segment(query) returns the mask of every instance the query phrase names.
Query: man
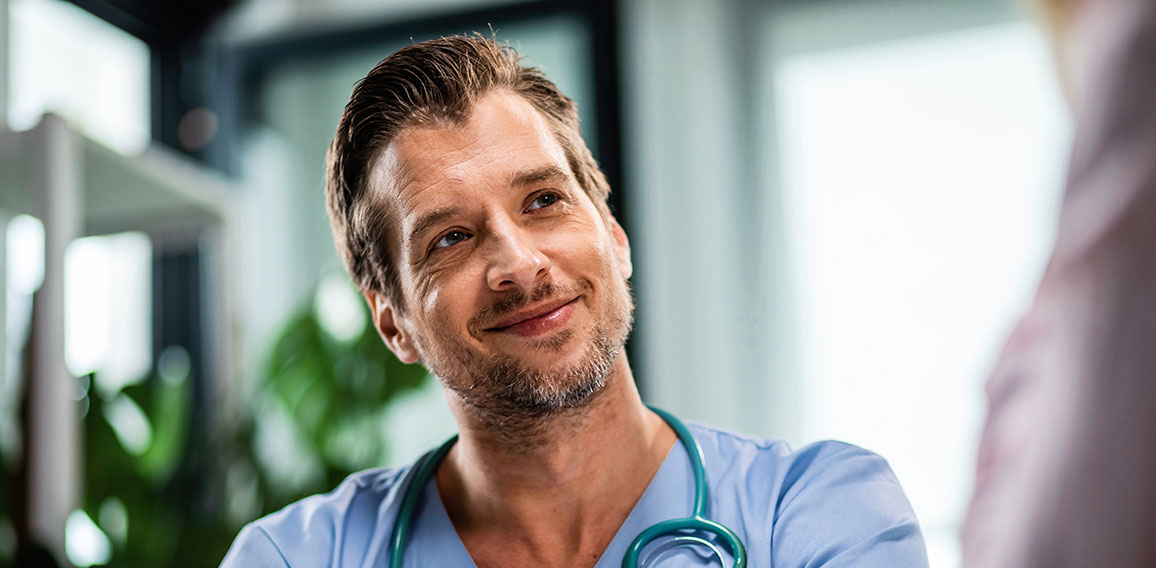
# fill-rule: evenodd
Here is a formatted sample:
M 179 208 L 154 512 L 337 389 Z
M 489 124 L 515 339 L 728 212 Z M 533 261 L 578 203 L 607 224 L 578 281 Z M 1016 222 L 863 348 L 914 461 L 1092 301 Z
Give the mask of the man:
M 1156 4 L 1149 0 L 1040 0 L 1052 35 L 1064 90 L 1078 125 L 1054 250 L 1033 304 L 1008 341 L 988 385 L 990 411 L 982 439 L 976 485 L 964 532 L 964 565 L 977 568 L 1072 567 L 1156 567 L 1156 358 L 1152 346 L 1156 331 L 1156 46 Z
M 672 561 L 671 565 L 711 565 L 720 556 L 728 566 L 745 550 L 748 566 L 846 566 L 919 567 L 927 564 L 921 533 L 907 500 L 884 460 L 849 445 L 827 442 L 792 452 L 787 446 L 694 424 L 680 443 L 677 420 L 667 421 L 641 403 L 623 347 L 632 324 L 631 259 L 627 236 L 606 207 L 609 185 L 580 137 L 576 105 L 535 69 L 520 66 L 516 53 L 482 37 L 451 37 L 408 46 L 383 61 L 355 88 L 330 150 L 327 198 L 337 247 L 368 303 L 383 340 L 403 362 L 423 362 L 442 382 L 461 440 L 415 466 L 357 473 L 328 495 L 312 497 L 246 527 L 224 561 L 225 566 L 383 566 L 392 560 L 408 566 L 621 566 L 635 536 L 656 523 L 689 516 L 696 500 L 694 456 L 704 455 L 708 494 L 703 494 L 706 517 L 730 529 L 742 545 L 728 540 L 726 529 L 684 531 L 634 549 L 645 560 Z

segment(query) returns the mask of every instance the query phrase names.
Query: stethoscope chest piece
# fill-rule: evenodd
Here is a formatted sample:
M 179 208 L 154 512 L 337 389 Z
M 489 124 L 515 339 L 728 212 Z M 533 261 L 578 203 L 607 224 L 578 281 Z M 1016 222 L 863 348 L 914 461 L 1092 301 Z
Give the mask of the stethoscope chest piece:
M 746 551 L 743 542 L 734 531 L 719 523 L 709 519 L 705 515 L 709 494 L 702 448 L 679 419 L 666 411 L 650 406 L 651 410 L 660 416 L 676 433 L 686 449 L 694 476 L 695 488 L 695 500 L 691 516 L 663 521 L 646 528 L 632 542 L 623 559 L 623 568 L 634 568 L 640 565 L 639 558 L 642 551 L 649 544 L 664 536 L 672 536 L 670 540 L 658 545 L 647 559 L 653 558 L 672 547 L 696 544 L 708 547 L 722 564 L 723 554 L 714 544 L 694 533 L 710 533 L 719 539 L 728 549 L 734 559 L 733 568 L 746 568 Z

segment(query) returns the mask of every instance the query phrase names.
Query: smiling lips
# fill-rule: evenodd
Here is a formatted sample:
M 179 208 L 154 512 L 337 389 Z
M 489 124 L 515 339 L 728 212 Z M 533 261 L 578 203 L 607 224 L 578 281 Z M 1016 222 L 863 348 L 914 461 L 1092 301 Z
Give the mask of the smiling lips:
M 561 327 L 567 323 L 574 311 L 574 305 L 579 298 L 575 298 L 567 301 L 557 301 L 520 311 L 502 320 L 496 325 L 485 330 L 491 332 L 505 332 L 526 337 L 541 335 Z

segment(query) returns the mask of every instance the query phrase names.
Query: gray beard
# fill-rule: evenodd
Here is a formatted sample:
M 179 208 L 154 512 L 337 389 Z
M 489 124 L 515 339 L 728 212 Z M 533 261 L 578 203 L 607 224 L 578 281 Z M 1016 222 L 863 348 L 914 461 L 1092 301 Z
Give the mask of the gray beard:
M 443 384 L 455 392 L 470 412 L 511 449 L 531 450 L 545 445 L 550 425 L 560 418 L 580 414 L 592 404 L 605 389 L 611 368 L 621 350 L 622 340 L 614 341 L 600 324 L 595 330 L 594 340 L 581 360 L 571 368 L 550 373 L 524 367 L 513 357 L 497 357 L 462 368 L 472 369 L 473 384 L 441 378 Z
M 607 322 L 600 322 L 594 327 L 591 341 L 581 359 L 569 368 L 548 372 L 523 366 L 515 356 L 496 356 L 485 358 L 463 346 L 453 346 L 445 358 L 453 361 L 425 361 L 431 371 L 462 400 L 467 410 L 512 448 L 527 450 L 538 447 L 545 443 L 550 424 L 559 418 L 584 413 L 605 389 L 612 366 L 620 353 L 633 323 L 633 303 L 627 288 L 625 315 L 610 314 Z M 568 331 L 540 342 L 535 348 L 558 351 L 574 336 Z
M 458 394 L 470 405 L 493 414 L 509 417 L 522 416 L 529 418 L 540 418 L 568 409 L 582 406 L 593 395 L 603 388 L 612 365 L 622 347 L 613 343 L 600 324 L 595 330 L 594 340 L 581 360 L 572 367 L 559 372 L 549 373 L 521 366 L 517 359 L 508 356 L 496 357 L 476 368 L 475 381 L 471 389 L 462 389 Z

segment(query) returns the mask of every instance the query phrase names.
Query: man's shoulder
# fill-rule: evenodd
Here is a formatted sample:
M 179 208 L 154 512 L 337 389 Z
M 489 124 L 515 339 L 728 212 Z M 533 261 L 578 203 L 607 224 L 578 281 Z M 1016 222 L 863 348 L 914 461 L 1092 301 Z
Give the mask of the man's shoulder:
M 774 558 L 774 565 L 807 565 L 829 561 L 835 566 L 850 559 L 856 565 L 910 567 L 925 568 L 928 564 L 922 534 L 913 510 L 887 460 L 875 453 L 848 443 L 826 440 L 793 449 L 786 442 L 738 433 L 698 423 L 687 423 L 702 448 L 711 482 L 713 504 L 722 523 L 741 527 L 752 558 Z
M 778 462 L 783 465 L 788 465 L 797 470 L 809 468 L 819 462 L 856 460 L 878 461 L 886 463 L 882 457 L 875 453 L 855 445 L 837 440 L 822 440 L 795 449 L 786 441 L 743 433 L 695 421 L 687 421 L 687 426 L 703 448 L 704 453 L 714 453 L 725 459 L 748 455 L 762 460 Z
M 411 466 L 407 466 L 393 468 L 376 468 L 354 473 L 350 475 L 332 491 L 304 498 L 262 518 L 255 522 L 267 530 L 313 524 L 319 521 L 335 521 L 366 507 L 376 507 L 392 502 L 397 495 L 397 490 L 402 483 Z
M 747 489 L 758 488 L 763 495 L 758 499 L 774 509 L 781 509 L 802 495 L 826 491 L 835 486 L 847 486 L 858 492 L 880 491 L 895 497 L 903 507 L 907 507 L 906 499 L 890 466 L 882 456 L 853 444 L 832 440 L 819 441 L 795 449 L 785 441 L 745 434 L 697 422 L 687 422 L 688 426 L 702 449 L 708 468 L 717 470 L 715 478 L 721 486 L 730 483 L 743 485 Z
M 401 467 L 369 469 L 352 474 L 330 492 L 304 498 L 249 524 L 240 532 L 222 566 L 281 566 L 285 558 L 306 559 L 316 556 L 318 560 L 329 559 L 336 549 L 355 541 L 368 541 L 375 534 L 388 534 L 393 529 L 381 525 L 392 525 L 411 465 Z

